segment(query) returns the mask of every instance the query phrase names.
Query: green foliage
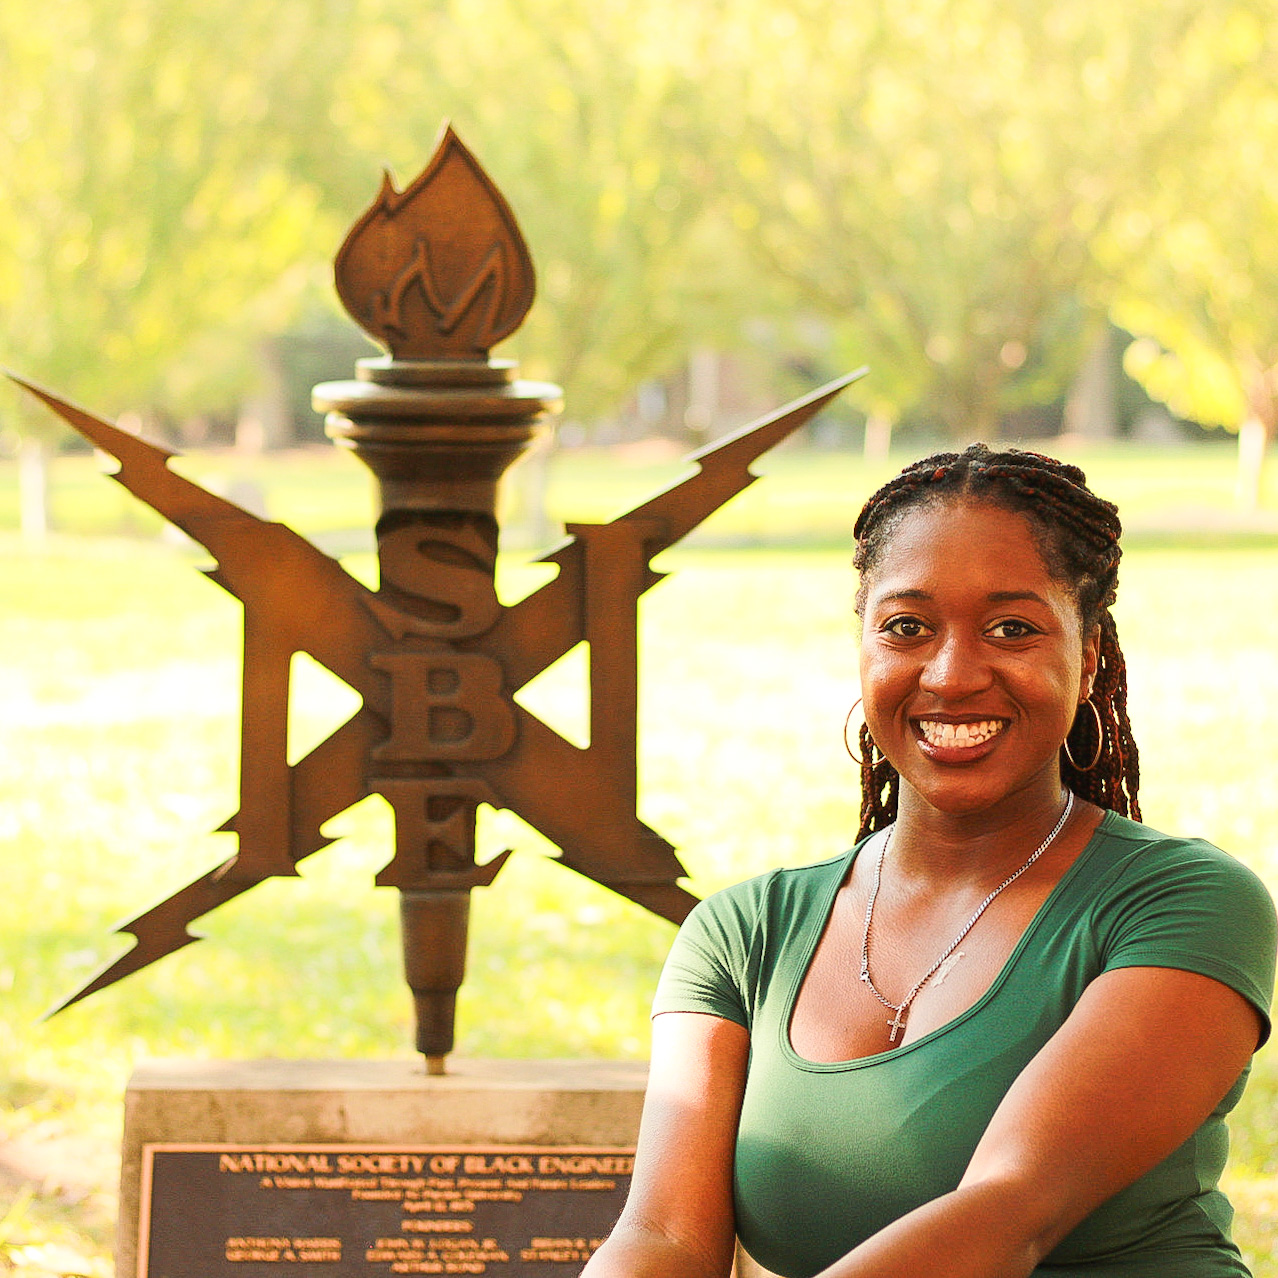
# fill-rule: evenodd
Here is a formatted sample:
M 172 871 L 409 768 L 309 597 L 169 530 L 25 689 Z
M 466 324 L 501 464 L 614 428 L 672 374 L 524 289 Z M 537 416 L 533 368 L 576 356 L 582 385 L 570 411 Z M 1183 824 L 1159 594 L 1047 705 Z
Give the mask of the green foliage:
M 1278 327 L 1272 302 L 1278 283 L 1278 184 L 1269 158 L 1278 139 L 1278 97 L 1272 92 L 1278 56 L 1272 5 L 1230 5 L 1198 23 L 1199 65 L 1223 84 L 1213 110 L 1200 118 L 1199 164 L 1168 157 L 1140 204 L 1130 203 L 1097 249 L 1121 280 L 1114 305 L 1117 319 L 1143 338 L 1128 351 L 1127 368 L 1153 393 L 1182 415 L 1235 430 L 1249 417 L 1260 421 L 1271 438 L 1278 428 Z
M 797 302 L 841 321 L 843 341 L 871 363 L 875 375 L 858 390 L 872 410 L 893 418 L 915 405 L 957 439 L 991 437 L 1002 414 L 1025 403 L 1046 403 L 1063 392 L 1109 302 L 1111 283 L 1099 270 L 1091 248 L 1117 215 L 1151 198 L 1150 181 L 1173 157 L 1191 182 L 1205 137 L 1201 122 L 1216 106 L 1233 63 L 1200 57 L 1199 43 L 1223 23 L 1190 4 L 1152 2 L 1116 7 L 1097 0 L 1070 0 L 1032 5 L 996 0 L 889 0 L 858 6 L 856 22 L 822 22 L 825 5 L 786 2 L 732 12 L 729 41 L 750 49 L 751 74 L 719 175 L 734 197 L 733 211 L 765 269 L 793 283 Z
M 696 344 L 738 348 L 747 322 L 783 327 L 798 309 L 821 320 L 817 364 L 874 364 L 861 404 L 892 417 L 911 411 L 956 435 L 992 434 L 1002 413 L 1059 396 L 1092 332 L 1121 293 L 1124 320 L 1176 356 L 1135 366 L 1152 388 L 1211 420 L 1233 419 L 1273 363 L 1265 300 L 1273 291 L 1274 0 L 1235 0 L 1208 8 L 1186 1 L 867 0 L 851 21 L 826 0 L 630 4 L 627 0 L 317 0 L 314 4 L 177 7 L 165 0 L 60 0 L 56 6 L 7 5 L 0 14 L 0 339 L 6 362 L 105 412 L 226 410 L 255 389 L 257 340 L 333 304 L 325 277 L 343 231 L 372 199 L 384 161 L 406 181 L 425 163 L 440 121 L 450 115 L 518 209 L 540 271 L 539 302 L 515 345 L 528 373 L 565 383 L 570 416 L 590 421 L 613 412 L 642 379 L 670 370 Z
M 298 251 L 311 238 L 329 239 L 337 228 L 323 219 L 316 191 L 292 162 L 326 114 L 325 60 L 342 46 L 340 25 L 310 22 L 307 6 L 240 5 L 233 18 L 219 7 L 180 8 L 160 0 L 129 0 L 109 7 L 89 0 L 68 0 L 55 6 L 8 5 L 0 16 L 0 166 L 6 174 L 0 205 L 6 235 L 0 255 L 0 339 L 8 363 L 108 412 L 162 404 L 185 409 L 165 383 L 194 341 L 229 323 L 249 332 L 285 322 L 309 285 L 316 255 Z

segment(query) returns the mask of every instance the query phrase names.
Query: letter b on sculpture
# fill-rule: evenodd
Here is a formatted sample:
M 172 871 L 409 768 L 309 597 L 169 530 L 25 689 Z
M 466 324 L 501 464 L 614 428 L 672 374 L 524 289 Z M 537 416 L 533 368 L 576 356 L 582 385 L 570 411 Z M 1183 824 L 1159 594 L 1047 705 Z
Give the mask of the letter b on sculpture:
M 481 655 L 441 651 L 372 654 L 371 663 L 391 676 L 392 687 L 391 737 L 372 751 L 377 761 L 414 762 L 443 761 L 475 761 L 499 758 L 508 751 L 515 741 L 515 718 L 502 690 L 502 669 L 493 659 Z

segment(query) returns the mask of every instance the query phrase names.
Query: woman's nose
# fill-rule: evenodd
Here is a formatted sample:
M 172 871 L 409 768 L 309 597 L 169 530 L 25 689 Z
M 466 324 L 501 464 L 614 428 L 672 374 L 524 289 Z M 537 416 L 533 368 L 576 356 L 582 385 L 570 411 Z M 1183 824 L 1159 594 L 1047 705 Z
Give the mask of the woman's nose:
M 938 635 L 927 656 L 920 678 L 920 688 L 934 695 L 952 700 L 978 692 L 989 686 L 991 679 L 991 671 L 978 639 L 969 638 L 954 630 Z

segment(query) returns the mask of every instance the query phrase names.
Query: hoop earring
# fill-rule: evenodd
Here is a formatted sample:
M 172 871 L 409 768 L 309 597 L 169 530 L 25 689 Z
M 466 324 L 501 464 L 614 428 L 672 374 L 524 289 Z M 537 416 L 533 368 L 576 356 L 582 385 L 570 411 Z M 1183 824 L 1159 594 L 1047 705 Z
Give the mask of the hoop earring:
M 861 704 L 862 698 L 858 697 L 847 714 L 843 728 L 843 742 L 847 753 L 858 766 L 864 766 L 864 760 L 853 751 L 850 741 L 848 730 L 855 712 Z
M 1062 744 L 1062 748 L 1069 763 L 1075 770 L 1081 773 L 1086 773 L 1095 769 L 1101 758 L 1104 747 L 1104 730 L 1100 712 L 1089 696 L 1082 704 L 1087 706 L 1091 711 L 1095 721 L 1097 734 L 1097 743 L 1094 756 L 1087 766 L 1079 765 L 1073 756 L 1069 746 L 1068 733 Z

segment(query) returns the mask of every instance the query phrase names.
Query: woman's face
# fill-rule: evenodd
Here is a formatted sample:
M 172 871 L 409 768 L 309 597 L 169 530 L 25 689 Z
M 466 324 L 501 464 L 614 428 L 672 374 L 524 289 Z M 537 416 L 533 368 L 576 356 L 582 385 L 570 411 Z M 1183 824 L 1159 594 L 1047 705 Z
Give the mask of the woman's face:
M 901 775 L 904 805 L 907 787 L 936 809 L 955 815 L 1056 801 L 1060 794 L 1059 749 L 1080 703 L 1089 694 L 1098 662 L 1099 633 L 1084 636 L 1073 592 L 1048 573 L 1026 517 L 985 502 L 957 497 L 919 507 L 906 514 L 882 550 L 866 584 L 860 669 L 864 716 L 876 743 Z

